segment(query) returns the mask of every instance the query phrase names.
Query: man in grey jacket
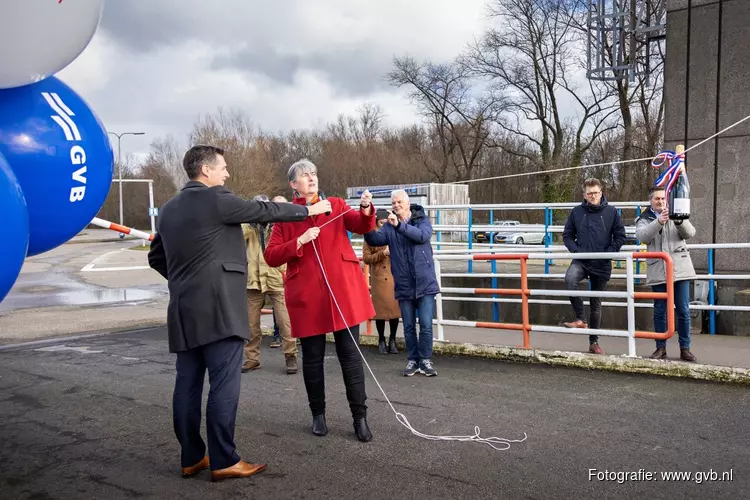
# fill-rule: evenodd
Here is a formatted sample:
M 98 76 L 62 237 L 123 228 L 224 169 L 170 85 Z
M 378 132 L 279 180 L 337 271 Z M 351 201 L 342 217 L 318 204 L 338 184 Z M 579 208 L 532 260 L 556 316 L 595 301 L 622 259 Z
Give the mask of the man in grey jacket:
M 666 202 L 665 191 L 661 188 L 654 187 L 649 191 L 650 206 L 636 220 L 636 238 L 646 244 L 649 252 L 667 252 L 673 260 L 674 284 L 674 298 L 677 315 L 677 326 L 681 360 L 692 362 L 698 361 L 690 351 L 690 330 L 691 324 L 689 307 L 690 295 L 690 282 L 697 276 L 685 241 L 695 235 L 696 230 L 689 220 L 673 221 L 669 219 L 669 212 Z M 666 273 L 664 261 L 660 259 L 647 259 L 647 284 L 651 286 L 654 292 L 666 292 Z M 667 310 L 666 299 L 654 300 L 654 327 L 656 332 L 667 332 Z M 654 359 L 666 359 L 666 340 L 656 340 L 656 349 L 650 357 Z

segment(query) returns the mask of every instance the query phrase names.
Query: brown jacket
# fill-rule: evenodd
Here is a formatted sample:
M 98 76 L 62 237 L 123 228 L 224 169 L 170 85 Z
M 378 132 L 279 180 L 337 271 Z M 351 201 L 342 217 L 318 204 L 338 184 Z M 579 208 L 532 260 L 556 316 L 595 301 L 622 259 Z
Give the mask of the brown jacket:
M 363 259 L 366 264 L 370 266 L 371 286 L 371 294 L 372 300 L 376 313 L 374 319 L 382 319 L 387 320 L 396 318 L 400 318 L 401 314 L 398 302 L 394 299 L 394 284 L 390 259 L 384 252 L 387 246 L 375 247 L 370 247 L 367 243 L 363 243 Z
M 263 293 L 270 292 L 284 292 L 283 279 L 283 274 L 286 269 L 285 265 L 278 268 L 273 268 L 267 265 L 264 258 L 260 238 L 261 226 L 257 224 L 242 224 L 243 236 L 245 240 L 248 265 L 247 282 L 247 290 L 257 290 Z M 263 237 L 266 246 L 270 238 L 271 230 L 271 225 L 265 225 Z

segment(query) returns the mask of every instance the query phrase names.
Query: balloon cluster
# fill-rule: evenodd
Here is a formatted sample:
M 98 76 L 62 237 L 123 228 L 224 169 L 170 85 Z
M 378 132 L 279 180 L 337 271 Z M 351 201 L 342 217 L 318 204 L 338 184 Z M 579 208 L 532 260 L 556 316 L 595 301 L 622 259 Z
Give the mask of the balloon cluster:
M 106 130 L 94 112 L 77 93 L 52 75 L 64 68 L 77 58 L 91 40 L 100 22 L 105 0 L 3 0 L 0 4 L 0 132 L 0 266 L 0 302 L 4 299 L 17 279 L 25 258 L 45 252 L 64 243 L 81 231 L 99 211 L 107 196 L 112 180 L 114 157 Z

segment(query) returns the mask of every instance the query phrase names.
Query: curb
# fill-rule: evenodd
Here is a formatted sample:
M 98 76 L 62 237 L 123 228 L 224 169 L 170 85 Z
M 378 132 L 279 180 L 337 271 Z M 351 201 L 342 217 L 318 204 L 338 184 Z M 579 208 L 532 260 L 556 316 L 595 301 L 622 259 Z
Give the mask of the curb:
M 688 363 L 677 361 L 654 360 L 610 355 L 601 356 L 578 352 L 515 348 L 483 344 L 441 342 L 436 340 L 433 345 L 433 353 L 446 356 L 473 357 L 500 360 L 517 363 L 539 364 L 605 371 L 691 379 L 750 386 L 750 369 Z M 117 327 L 95 333 L 80 332 L 76 337 L 81 338 L 147 330 L 167 326 L 162 320 L 140 324 Z M 38 339 L 20 344 L 12 344 L 0 345 L 0 351 L 10 350 L 32 344 L 41 344 L 61 341 L 59 336 Z M 378 337 L 374 335 L 360 335 L 360 346 L 377 347 Z M 397 338 L 396 343 L 400 350 L 406 350 L 403 338 Z M 263 327 L 262 336 L 273 336 L 272 329 Z M 333 334 L 326 334 L 327 343 L 334 343 Z
M 518 363 L 529 363 L 580 368 L 625 373 L 631 373 L 693 379 L 750 386 L 750 369 L 689 363 L 674 361 L 655 360 L 608 355 L 598 356 L 577 352 L 525 349 L 481 344 L 463 343 L 453 343 L 434 341 L 433 352 L 440 355 L 476 357 L 502 360 Z M 360 345 L 378 346 L 378 336 L 360 335 Z M 403 350 L 405 346 L 403 339 L 397 338 L 397 346 Z M 326 339 L 331 343 L 334 337 L 329 334 Z

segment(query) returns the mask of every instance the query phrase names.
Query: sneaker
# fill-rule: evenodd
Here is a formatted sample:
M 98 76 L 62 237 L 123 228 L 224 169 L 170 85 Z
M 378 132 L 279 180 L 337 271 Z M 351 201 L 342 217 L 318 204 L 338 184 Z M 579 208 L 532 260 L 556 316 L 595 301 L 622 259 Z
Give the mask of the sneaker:
M 435 376 L 437 375 L 437 371 L 434 369 L 430 360 L 421 360 L 418 371 L 428 377 Z
M 282 345 L 280 337 L 273 337 L 271 342 L 270 343 L 270 347 L 273 348 L 278 348 Z
M 410 360 L 409 360 L 407 364 L 406 368 L 403 373 L 403 375 L 408 377 L 412 376 L 418 372 L 419 370 L 418 364 L 416 361 Z
M 296 374 L 298 371 L 298 366 L 296 356 L 293 354 L 286 354 L 285 357 L 285 365 L 287 374 Z

